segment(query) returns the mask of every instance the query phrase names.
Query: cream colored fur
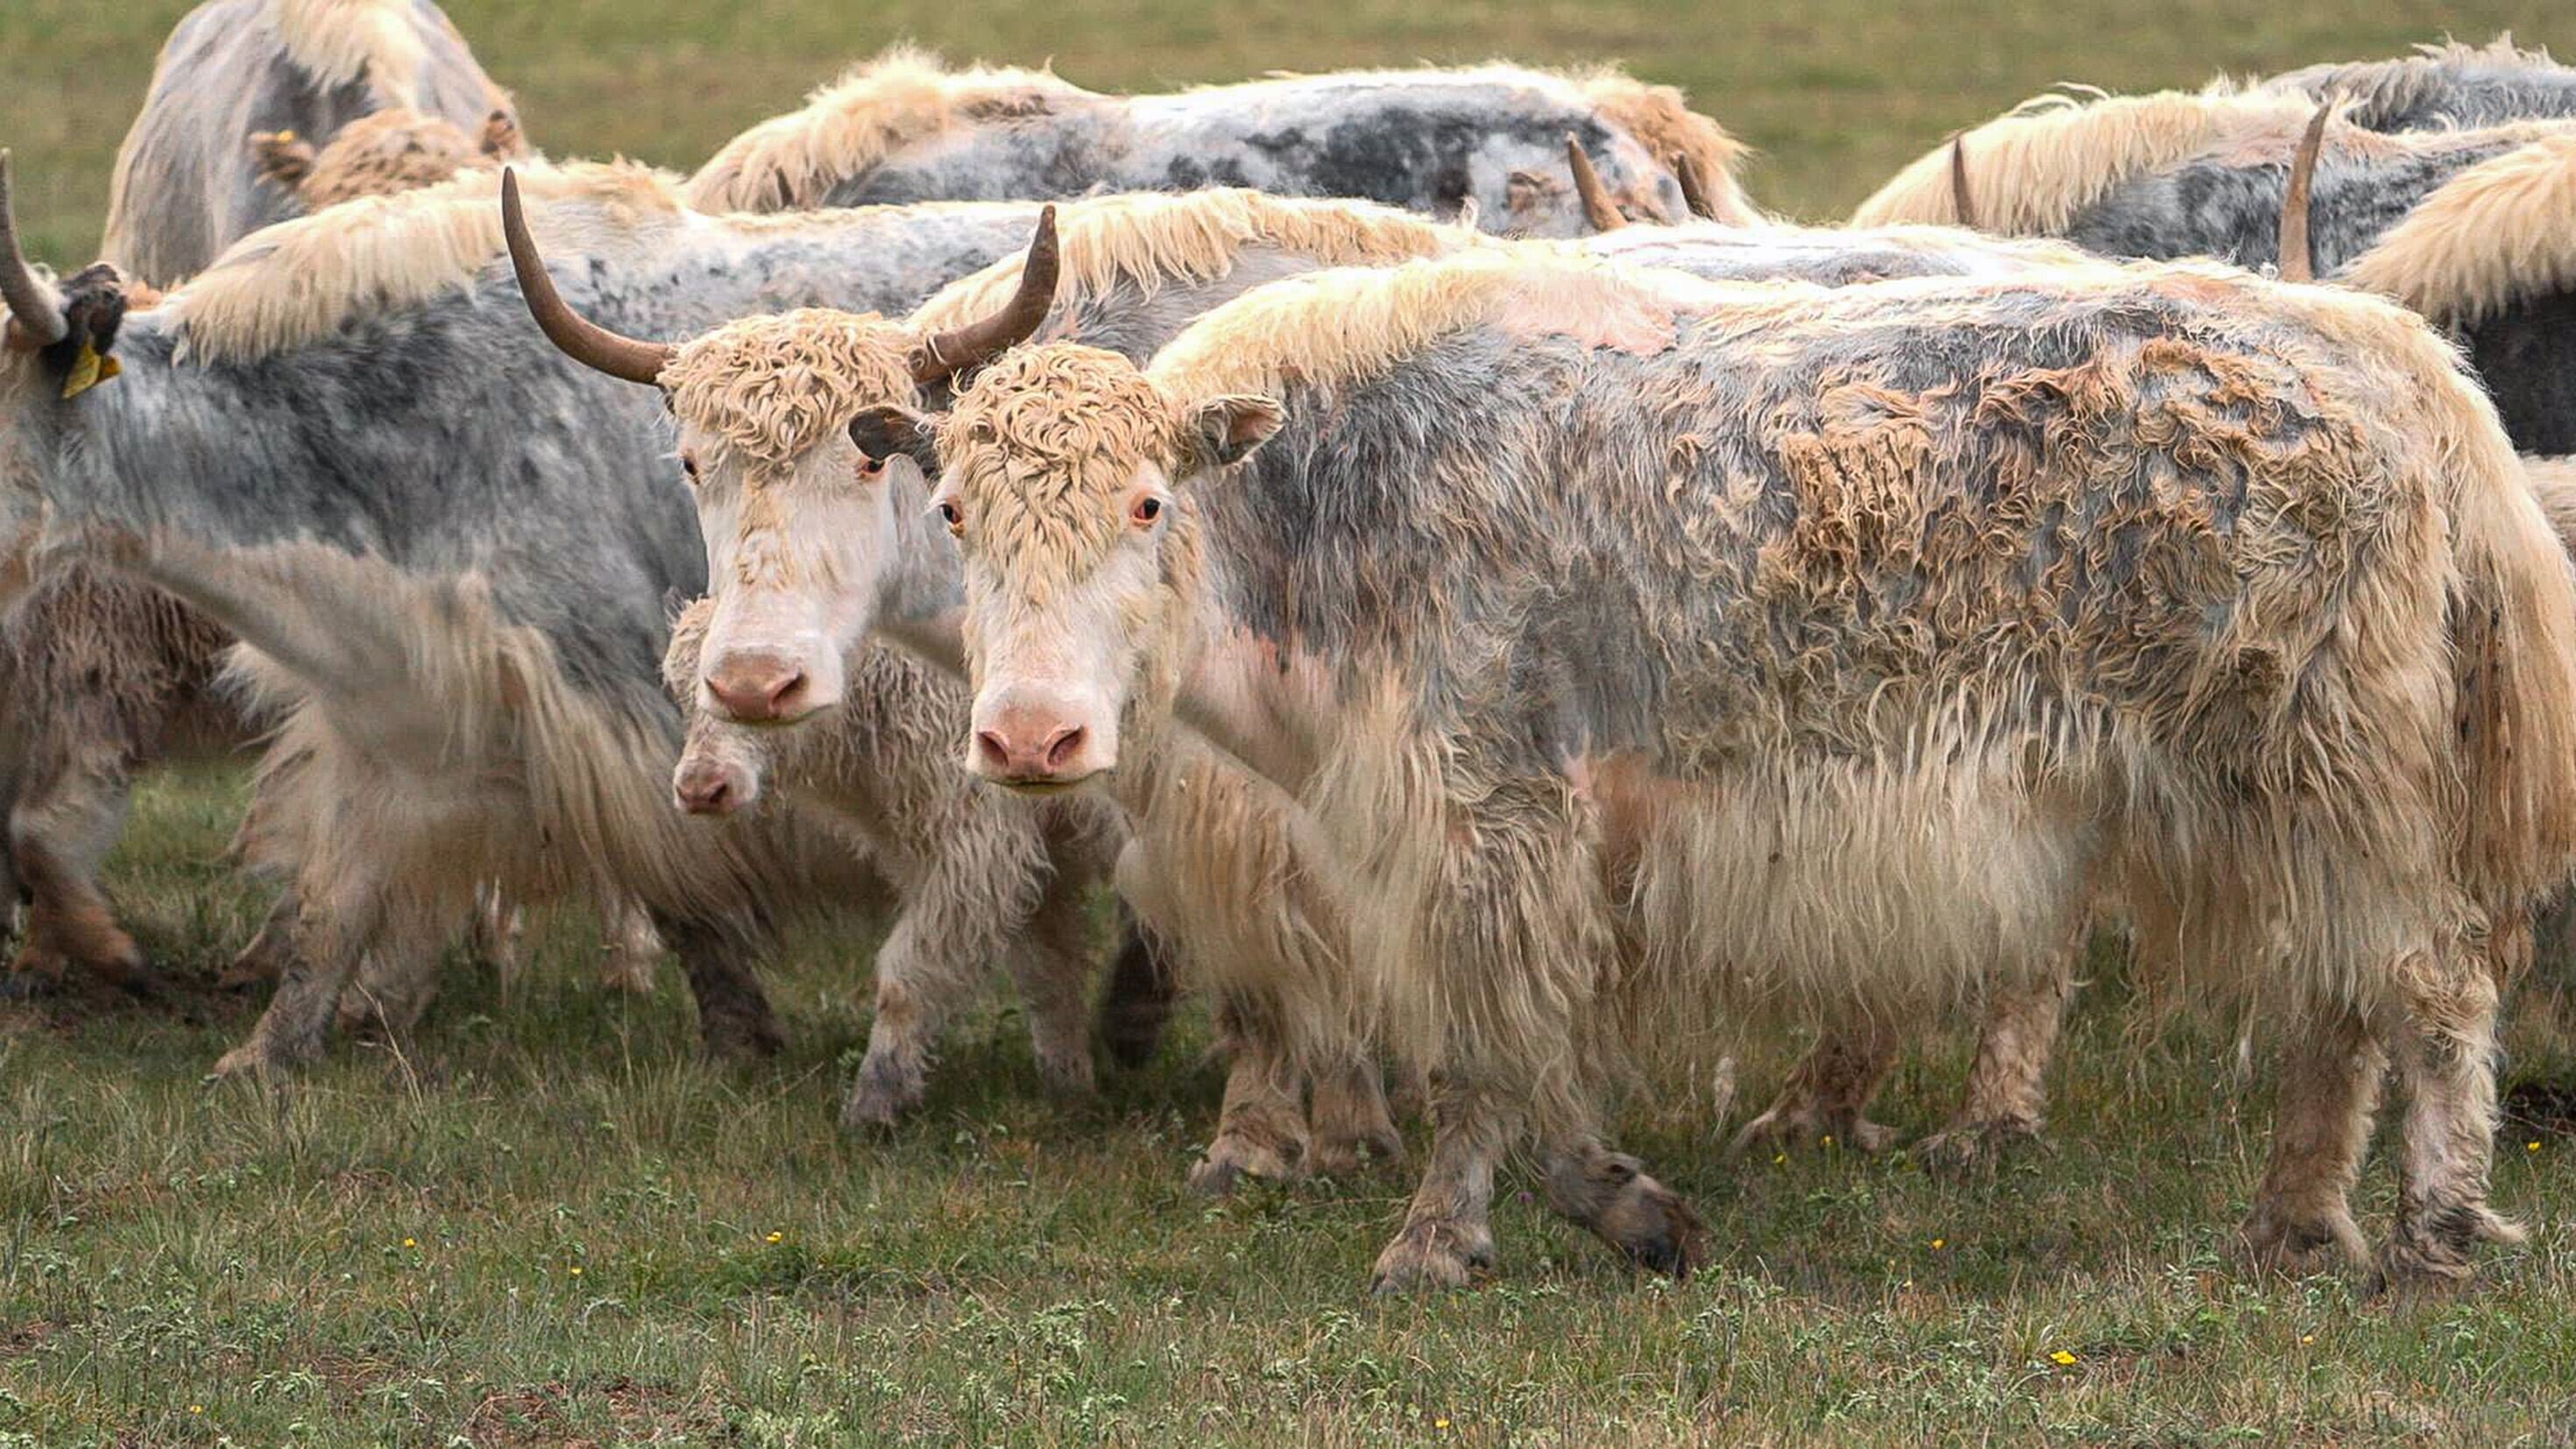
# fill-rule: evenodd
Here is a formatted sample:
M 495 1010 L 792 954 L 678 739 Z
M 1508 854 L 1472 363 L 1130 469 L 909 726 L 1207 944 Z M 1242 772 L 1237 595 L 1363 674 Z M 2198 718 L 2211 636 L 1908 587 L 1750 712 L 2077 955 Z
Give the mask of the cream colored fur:
M 1245 189 L 1213 189 L 1185 194 L 1135 194 L 1075 203 L 1059 211 L 1061 269 L 1058 295 L 1099 295 L 1126 281 L 1149 295 L 1167 283 L 1205 283 L 1224 278 L 1246 246 L 1265 245 L 1312 259 L 1319 266 L 1357 265 L 1441 255 L 1484 242 L 1479 233 L 1365 201 L 1280 198 Z M 945 288 L 912 314 L 912 326 L 924 332 L 956 326 L 995 313 L 1018 287 L 1025 258 L 1017 253 Z
M 2460 173 L 2427 198 L 2344 270 L 2339 280 L 2389 296 L 2438 321 L 2470 326 L 2522 300 L 2576 287 L 2576 133 L 2561 133 L 2494 158 Z
M 2149 173 L 2247 136 L 2297 136 L 2315 110 L 2315 103 L 2297 95 L 2168 92 L 2082 101 L 2059 95 L 2041 95 L 1961 136 L 1980 230 L 2005 235 L 2060 234 L 2083 209 L 2132 176 Z M 1854 210 L 1852 225 L 1869 226 L 1907 222 L 1958 224 L 1947 143 L 1918 157 Z
M 289 58 L 323 89 L 367 79 L 388 105 L 413 108 L 418 104 L 417 79 L 426 51 L 411 25 L 411 7 L 407 0 L 271 0 L 271 16 Z
M 187 354 L 211 361 L 257 358 L 327 337 L 360 312 L 403 307 L 471 282 L 503 250 L 496 171 L 473 169 L 443 184 L 392 196 L 363 198 L 263 229 L 234 244 L 202 274 L 166 295 Z M 657 222 L 678 225 L 683 215 L 669 176 L 633 163 L 521 164 L 521 193 L 532 201 L 531 227 L 550 249 L 576 251 L 588 233 L 571 230 L 548 202 L 582 202 L 621 234 Z
M 803 108 L 760 123 L 727 143 L 687 184 L 688 204 L 710 212 L 798 209 L 816 207 L 835 180 L 865 171 L 895 151 L 966 121 L 1030 113 L 1103 100 L 1042 70 L 976 67 L 949 72 L 933 54 L 899 46 L 812 93 Z
M 1750 150 L 1715 121 L 1690 109 L 1683 93 L 1675 87 L 1644 83 L 1613 68 L 1575 76 L 1577 84 L 1609 120 L 1631 133 L 1663 166 L 1675 167 L 1682 158 L 1694 163 L 1715 189 L 1709 200 L 1719 215 L 1708 219 L 1734 225 L 1754 225 L 1765 219 L 1743 192 L 1736 173 Z M 1666 220 L 1677 222 L 1689 219 L 1675 216 Z

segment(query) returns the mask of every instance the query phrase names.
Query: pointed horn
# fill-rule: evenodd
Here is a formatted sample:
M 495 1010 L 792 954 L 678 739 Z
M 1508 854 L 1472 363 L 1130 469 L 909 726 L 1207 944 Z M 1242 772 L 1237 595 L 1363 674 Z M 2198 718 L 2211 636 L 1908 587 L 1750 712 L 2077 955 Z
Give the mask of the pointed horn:
M 2322 145 L 2322 139 L 2336 101 L 2331 95 L 2310 119 L 2292 159 L 2278 232 L 2278 275 L 2283 281 L 2310 282 L 2316 279 L 2310 241 L 2310 207 L 2313 178 Z
M 1679 153 L 1673 158 L 1672 165 L 1690 213 L 1703 219 L 1716 220 L 1721 217 L 1713 203 L 1708 176 L 1699 159 L 1687 153 Z
M 37 275 L 24 256 L 18 242 L 14 217 L 10 152 L 0 148 L 0 301 L 5 301 L 12 344 L 26 351 L 60 342 L 69 332 L 62 298 L 54 288 Z
M 1957 225 L 1963 228 L 1974 229 L 1977 224 L 1964 153 L 1964 135 L 1954 136 L 1950 147 L 1949 178 Z
M 984 363 L 1036 333 L 1053 304 L 1060 267 L 1055 206 L 1044 207 L 1023 264 L 1019 286 L 1010 301 L 994 315 L 927 338 L 912 355 L 915 380 L 926 387 Z
M 655 385 L 677 349 L 665 344 L 646 343 L 615 334 L 578 315 L 563 301 L 550 278 L 529 231 L 514 168 L 504 168 L 501 191 L 503 226 L 509 254 L 529 311 L 547 338 L 572 359 L 602 373 L 635 383 Z
M 1579 198 L 1588 221 L 1598 233 L 1616 230 L 1628 224 L 1575 136 L 1568 132 L 1565 141 L 1568 161 Z

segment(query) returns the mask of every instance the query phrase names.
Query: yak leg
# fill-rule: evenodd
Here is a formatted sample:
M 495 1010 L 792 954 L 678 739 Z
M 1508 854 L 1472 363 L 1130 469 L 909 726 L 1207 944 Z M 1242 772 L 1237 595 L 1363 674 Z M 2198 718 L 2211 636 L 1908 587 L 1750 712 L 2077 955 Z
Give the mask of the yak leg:
M 1381 1253 L 1373 1270 L 1372 1291 L 1383 1293 L 1418 1289 L 1463 1287 L 1493 1268 L 1497 1254 L 1489 1218 L 1496 1170 L 1517 1128 L 1514 1117 L 1486 1094 L 1437 1073 L 1430 1084 L 1433 1141 L 1429 1160 L 1400 1232 Z
M 1403 1140 L 1392 1119 L 1383 1087 L 1383 1071 L 1373 1055 L 1355 1047 L 1341 1062 L 1318 1069 L 1313 1078 L 1309 1118 L 1316 1172 L 1330 1176 L 1357 1171 L 1365 1155 L 1379 1162 L 1400 1163 L 1406 1158 Z
M 1980 1040 L 1963 1103 L 1945 1127 L 1916 1146 L 1916 1156 L 1931 1166 L 1954 1171 L 1991 1167 L 2009 1143 L 2041 1137 L 2045 1104 L 2044 1078 L 2074 986 L 2071 955 L 2062 955 L 2051 967 L 2029 983 L 1998 985 L 1990 990 Z
M 772 1057 L 784 1046 L 784 1034 L 749 962 L 755 951 L 748 931 L 722 924 L 687 920 L 656 914 L 654 926 L 680 959 L 698 1010 L 703 1046 L 712 1057 L 746 1059 Z
M 1168 960 L 1169 944 L 1138 922 L 1131 908 L 1122 901 L 1118 910 L 1121 944 L 1110 968 L 1097 1011 L 1097 1029 L 1112 1062 L 1126 1070 L 1146 1065 L 1158 1050 L 1175 1002 L 1174 974 Z
M 1893 1066 L 1899 1044 L 1893 1029 L 1864 1011 L 1828 1028 L 1796 1066 L 1773 1104 L 1736 1134 L 1730 1148 L 1741 1153 L 1757 1146 L 1787 1146 L 1822 1140 L 1839 1141 L 1865 1151 L 1878 1151 L 1893 1142 L 1894 1131 L 1862 1115 Z
M 341 994 L 355 978 L 363 959 L 387 935 L 395 905 L 382 871 L 368 870 L 329 889 L 324 882 L 305 881 L 275 991 L 249 1039 L 223 1056 L 214 1067 L 214 1075 L 280 1076 L 320 1058 Z
M 657 968 L 665 951 L 662 940 L 655 931 L 650 914 L 631 898 L 613 888 L 605 894 L 600 907 L 603 956 L 598 980 L 603 988 L 638 995 L 651 995 Z
M 466 949 L 472 960 L 492 968 L 500 977 L 506 994 L 516 983 L 521 965 L 520 950 L 525 931 L 525 911 L 510 899 L 497 880 L 486 880 L 476 885 L 474 909 L 467 933 Z
M 1230 1049 L 1231 1061 L 1217 1129 L 1202 1160 L 1192 1167 L 1187 1181 L 1194 1190 L 1211 1195 L 1228 1194 L 1245 1175 L 1289 1182 L 1304 1175 L 1309 1142 L 1301 1100 L 1302 1076 L 1268 1018 L 1227 997 L 1217 1007 L 1219 1033 Z
M 2294 1273 L 2313 1272 L 2339 1259 L 2357 1263 L 2365 1256 L 2365 1243 L 2350 1211 L 2349 1198 L 2368 1138 L 2387 1060 L 2367 1022 L 2358 1014 L 2331 1005 L 2292 1029 L 2298 1033 L 2286 1045 L 2270 1161 L 2242 1233 L 2245 1249 L 2256 1264 Z
M 1684 1201 L 1598 1141 L 1593 1103 L 1598 1086 L 1582 1069 L 1592 993 L 1617 940 L 1599 866 L 1587 847 L 1583 806 L 1559 777 L 1481 780 L 1471 799 L 1449 797 L 1437 826 L 1437 890 L 1424 921 L 1423 959 L 1443 973 L 1446 1001 L 1431 1160 L 1402 1230 L 1378 1259 L 1374 1282 L 1379 1291 L 1462 1285 L 1495 1257 L 1489 1216 L 1495 1166 L 1518 1132 L 1534 1125 L 1545 1153 L 1550 1203 L 1640 1264 L 1682 1277 L 1703 1257 L 1705 1236 Z M 1496 743 L 1491 758 L 1509 758 L 1514 744 Z
M 2399 1019 L 2393 1031 L 2397 1075 L 2405 1095 L 2397 1215 L 2380 1263 L 2383 1279 L 2395 1284 L 2454 1282 L 2468 1278 L 2477 1242 L 2522 1242 L 2525 1229 L 2494 1212 L 2487 1198 L 2497 1115 L 2496 1054 L 2497 983 L 2484 957 L 2455 935 L 2402 965 L 2397 977 Z M 2499 932 L 2519 951 L 2521 922 Z
M 292 954 L 295 923 L 300 910 L 298 891 L 290 887 L 281 893 L 252 940 L 244 946 L 217 980 L 218 988 L 233 989 L 278 979 Z
M 1051 875 L 1035 912 L 1007 956 L 1028 1018 L 1036 1064 L 1046 1091 L 1060 1098 L 1087 1098 L 1097 1093 L 1090 1038 L 1090 1011 L 1086 991 L 1095 965 L 1090 951 L 1083 881 L 1060 871 Z
M 41 764 L 27 772 L 7 821 L 11 868 L 28 898 L 25 937 L 11 969 L 60 979 L 75 964 L 133 993 L 149 987 L 142 950 L 120 926 L 95 880 L 101 863 L 118 838 L 127 811 L 132 743 L 98 727 L 111 721 L 44 720 L 36 723 L 42 733 L 78 735 L 31 752 Z
M 845 1131 L 889 1127 L 921 1103 L 941 1030 L 953 1012 L 974 989 L 994 950 L 1005 949 L 996 932 L 956 918 L 977 914 L 971 899 L 941 898 L 943 882 L 936 882 L 908 898 L 875 958 L 875 1007 L 865 1055 L 845 1096 L 840 1120 Z

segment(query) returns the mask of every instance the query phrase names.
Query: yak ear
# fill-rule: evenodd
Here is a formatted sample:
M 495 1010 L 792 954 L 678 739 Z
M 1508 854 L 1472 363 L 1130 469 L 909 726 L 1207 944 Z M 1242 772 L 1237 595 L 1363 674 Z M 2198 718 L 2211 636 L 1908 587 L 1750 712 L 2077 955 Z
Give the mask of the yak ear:
M 899 455 L 913 459 L 926 477 L 936 479 L 941 469 L 934 426 L 924 416 L 896 406 L 879 405 L 862 410 L 850 423 L 848 432 L 861 453 L 873 463 L 880 465 Z
M 311 174 L 317 155 L 314 147 L 290 130 L 272 132 L 254 132 L 248 140 L 261 176 L 283 190 L 293 191 Z
M 1239 462 L 1275 434 L 1284 423 L 1284 409 L 1279 402 L 1266 396 L 1246 394 L 1222 396 L 1199 403 L 1190 410 L 1186 432 L 1194 454 L 1192 462 L 1200 467 L 1220 467 Z

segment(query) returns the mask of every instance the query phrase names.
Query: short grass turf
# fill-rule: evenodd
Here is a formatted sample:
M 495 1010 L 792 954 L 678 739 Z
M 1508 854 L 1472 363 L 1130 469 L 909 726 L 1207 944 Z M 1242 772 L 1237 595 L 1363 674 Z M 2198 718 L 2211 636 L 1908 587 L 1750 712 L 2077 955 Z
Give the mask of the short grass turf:
M 151 1003 L 82 990 L 0 1005 L 0 1444 L 1153 1443 L 2568 1443 L 2576 1431 L 2576 1142 L 2567 1125 L 2576 1036 L 2557 992 L 2527 989 L 2513 1007 L 2517 1114 L 2499 1147 L 2498 1201 L 2535 1227 L 2530 1245 L 2489 1254 L 2483 1286 L 2461 1297 L 2367 1302 L 2347 1279 L 2261 1280 L 2234 1270 L 2229 1238 L 2260 1165 L 2269 1098 L 2222 1022 L 2143 1030 L 2104 952 L 2055 1079 L 2054 1145 L 1968 1184 L 1832 1149 L 1731 1161 L 1705 1111 L 1639 1111 L 1625 1138 L 1708 1214 L 1718 1259 L 1686 1287 L 1636 1280 L 1506 1181 L 1501 1281 L 1472 1295 L 1374 1303 L 1360 1289 L 1407 1190 L 1402 1173 L 1201 1201 L 1179 1185 L 1217 1103 L 1204 1026 L 1186 1015 L 1158 1061 L 1077 1110 L 1042 1101 L 1014 1012 L 999 1004 L 956 1034 L 927 1111 L 891 1140 L 850 1142 L 832 1126 L 842 1069 L 865 1033 L 870 927 L 810 931 L 772 982 L 795 1044 L 757 1070 L 703 1064 L 674 972 L 649 999 L 601 992 L 580 917 L 542 918 L 516 981 L 461 966 L 414 1040 L 352 1045 L 286 1092 L 198 1083 L 257 1007 L 204 986 L 266 904 L 219 859 L 243 796 L 237 767 L 194 767 L 152 780 L 109 880 L 172 984 Z M 833 5 L 817 0 L 461 0 L 448 8 L 555 155 L 630 154 L 686 170 L 732 133 L 892 39 L 1059 70 L 1096 88 L 1145 88 L 1361 63 L 1615 59 L 1674 83 L 1764 151 L 1748 181 L 1765 206 L 1830 219 L 1943 133 L 2062 80 L 2137 90 L 2502 30 L 2576 51 L 2576 21 L 2556 0 L 2398 7 L 2371 0 L 2015 5 L 1390 4 Z M 95 247 L 112 154 L 179 3 L 0 2 L 0 143 L 17 150 L 23 226 L 40 257 L 78 263 Z M 1885 1099 L 1897 1126 L 1928 1130 L 1960 1085 L 1956 1033 L 1911 1057 Z M 2375 1160 L 2362 1198 L 2368 1226 L 2385 1225 L 2389 1167 Z M 1748 1098 L 1777 1080 L 1776 1052 L 1742 1066 Z
M 459 963 L 420 1032 L 400 1045 L 352 1043 L 286 1090 L 199 1081 L 257 1007 L 206 986 L 263 902 L 217 863 L 245 786 L 233 767 L 169 770 L 147 785 L 109 880 L 171 984 L 140 1004 L 88 985 L 0 1006 L 0 1445 L 201 1444 L 1459 1443 L 2567 1443 L 2576 1403 L 2576 1148 L 2563 1087 L 2576 1079 L 2576 1021 L 2553 989 L 2528 990 L 2516 1006 L 2515 1117 L 2499 1150 L 2497 1200 L 2536 1229 L 2530 1245 L 2488 1254 L 2482 1286 L 2458 1296 L 2372 1301 L 2352 1278 L 2260 1279 L 2233 1266 L 2230 1236 L 2261 1165 L 2268 1097 L 2222 1022 L 2143 1030 L 2105 943 L 2057 1072 L 2052 1145 L 2016 1156 L 1990 1181 L 1957 1182 L 1833 1147 L 1733 1161 L 1705 1108 L 1635 1111 L 1625 1138 L 1708 1215 L 1716 1260 L 1686 1286 L 1638 1279 L 1506 1178 L 1500 1281 L 1476 1293 L 1374 1302 L 1362 1287 L 1408 1187 L 1401 1172 L 1202 1200 L 1181 1185 L 1220 1091 L 1201 1022 L 1186 1016 L 1158 1059 L 1083 1107 L 1043 1100 L 1015 1010 L 1000 1002 L 957 1032 L 922 1115 L 890 1139 L 844 1139 L 834 1104 L 865 1027 L 870 924 L 808 932 L 772 982 L 794 1044 L 772 1065 L 706 1064 L 675 969 L 645 998 L 599 988 L 592 930 L 576 913 L 540 917 L 515 980 Z M 1890 1084 L 1885 1115 L 1919 1134 L 1959 1089 L 1963 1045 L 1931 1038 Z M 2365 1182 L 2365 1225 L 2384 1226 L 2391 1193 L 2384 1157 Z M 1742 1065 L 1745 1098 L 1777 1081 L 1768 1057 Z

